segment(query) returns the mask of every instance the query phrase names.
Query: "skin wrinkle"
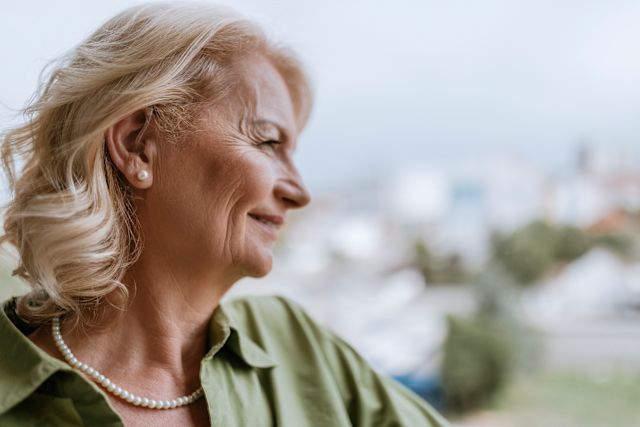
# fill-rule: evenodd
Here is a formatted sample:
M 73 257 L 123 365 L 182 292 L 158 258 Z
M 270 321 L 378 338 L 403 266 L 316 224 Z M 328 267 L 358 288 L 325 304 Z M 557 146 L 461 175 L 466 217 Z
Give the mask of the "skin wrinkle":
M 245 222 L 241 224 L 235 220 L 241 215 L 236 210 L 240 200 L 241 200 L 243 195 L 240 191 L 242 187 L 243 182 L 241 178 L 238 178 L 238 182 L 234 185 L 234 189 L 228 202 L 231 207 L 229 210 L 232 214 L 229 218 L 230 223 L 226 230 L 225 240 L 227 243 L 226 247 L 229 252 L 229 258 L 231 261 L 231 265 L 238 265 L 233 261 L 239 259 L 241 254 L 245 249 L 244 244 L 240 243 L 242 246 L 236 249 L 231 243 L 234 237 L 231 230 L 236 230 L 239 228 L 245 228 Z M 232 199 L 235 203 L 231 203 Z
M 253 130 L 255 128 L 251 125 L 252 119 L 255 115 L 255 108 L 256 102 L 251 102 L 246 98 L 242 98 L 242 104 L 243 108 L 241 108 L 242 113 L 236 129 L 231 126 L 224 126 L 225 131 L 223 135 L 219 140 L 221 144 L 238 150 L 240 159 L 238 163 L 242 163 L 243 157 L 251 155 L 251 147 L 247 145 L 247 140 L 251 141 L 255 145 L 259 144 L 260 139 Z M 235 178 L 237 180 L 229 184 L 232 189 L 231 193 L 225 201 L 225 210 L 230 210 L 229 221 L 226 227 L 226 234 L 222 242 L 223 250 L 231 261 L 232 266 L 236 264 L 233 260 L 240 258 L 240 254 L 245 250 L 244 245 L 238 248 L 234 251 L 231 241 L 233 240 L 233 231 L 239 227 L 245 227 L 234 221 L 239 216 L 233 207 L 238 205 L 243 196 L 240 192 L 242 187 L 246 184 L 243 180 L 245 176 L 241 175 Z M 253 90 L 250 99 L 257 98 L 257 92 Z M 237 275 L 243 275 L 248 274 L 240 269 Z M 217 202 L 215 207 L 219 208 L 221 202 Z
M 221 220 L 227 219 L 230 222 L 220 227 L 226 231 L 226 233 L 220 244 L 218 251 L 221 254 L 220 259 L 230 259 L 232 264 L 235 256 L 230 250 L 232 237 L 231 233 L 236 229 L 237 225 L 233 222 L 236 215 L 232 209 L 241 199 L 240 195 L 236 195 L 237 189 L 242 187 L 242 183 L 238 177 L 236 181 L 229 182 L 229 186 L 233 189 L 230 194 L 220 193 L 217 198 L 212 199 L 207 210 L 210 218 L 217 218 L 216 212 L 222 211 L 232 211 L 228 218 L 221 218 Z M 224 137 L 218 139 L 220 145 L 226 148 L 243 148 L 246 143 L 237 135 L 230 135 L 224 134 Z M 220 175 L 228 175 L 228 171 L 232 170 L 234 166 L 225 164 L 223 169 Z M 203 179 L 208 180 L 213 179 L 206 175 Z
M 184 143 L 173 144 L 154 137 L 143 138 L 152 176 L 148 186 L 137 180 L 128 161 L 137 166 L 146 164 L 134 154 L 122 154 L 125 164 L 116 165 L 127 178 L 133 190 L 135 215 L 139 220 L 144 244 L 141 255 L 125 274 L 121 281 L 129 287 L 136 285 L 126 312 L 105 329 L 84 337 L 62 325 L 65 340 L 79 359 L 102 372 L 119 385 L 139 395 L 176 396 L 193 391 L 198 385 L 200 362 L 206 351 L 208 322 L 223 295 L 236 281 L 245 276 L 259 277 L 268 273 L 272 266 L 274 240 L 248 213 L 260 213 L 285 216 L 289 209 L 302 207 L 309 202 L 309 196 L 291 160 L 291 149 L 262 145 L 264 134 L 255 124 L 256 118 L 277 121 L 293 135 L 297 132 L 294 112 L 286 85 L 274 67 L 264 59 L 254 58 L 242 68 L 244 80 L 254 82 L 260 100 L 246 112 L 247 92 L 237 89 L 234 102 L 207 106 L 196 126 L 200 131 L 183 135 Z M 135 419 L 139 410 L 112 399 L 113 407 L 126 418 Z M 47 331 L 43 331 L 41 346 L 55 356 L 57 352 Z M 183 411 L 207 411 L 203 400 Z M 117 137 L 110 144 L 119 144 Z M 249 107 L 255 101 L 249 97 Z

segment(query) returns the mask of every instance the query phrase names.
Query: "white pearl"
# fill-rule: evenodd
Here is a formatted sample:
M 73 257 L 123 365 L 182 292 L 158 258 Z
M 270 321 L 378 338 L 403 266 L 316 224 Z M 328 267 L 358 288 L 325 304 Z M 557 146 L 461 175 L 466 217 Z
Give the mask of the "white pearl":
M 138 172 L 136 176 L 139 179 L 137 180 L 143 181 L 149 178 L 149 173 L 148 171 L 143 169 Z
M 171 409 L 190 404 L 197 400 L 204 392 L 201 386 L 189 395 L 179 397 L 171 400 L 156 400 L 137 396 L 130 392 L 115 384 L 108 378 L 97 370 L 78 360 L 64 341 L 60 332 L 59 318 L 52 319 L 52 335 L 56 346 L 66 361 L 75 368 L 87 374 L 104 387 L 109 392 L 136 406 L 141 406 L 156 409 Z M 146 173 L 147 171 L 140 171 Z

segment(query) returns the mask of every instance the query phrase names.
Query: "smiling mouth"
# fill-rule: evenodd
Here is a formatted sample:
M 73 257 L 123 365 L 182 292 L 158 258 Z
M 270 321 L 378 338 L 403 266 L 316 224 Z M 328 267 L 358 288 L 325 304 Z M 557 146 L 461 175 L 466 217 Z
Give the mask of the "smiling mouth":
M 279 227 L 282 223 L 282 218 L 273 216 L 249 213 L 248 216 L 254 220 L 268 235 L 276 240 Z

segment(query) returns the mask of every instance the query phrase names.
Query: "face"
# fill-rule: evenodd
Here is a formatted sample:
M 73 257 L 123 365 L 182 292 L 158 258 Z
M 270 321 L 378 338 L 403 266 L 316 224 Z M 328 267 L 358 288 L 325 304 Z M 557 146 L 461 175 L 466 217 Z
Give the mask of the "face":
M 297 143 L 297 132 L 293 108 L 286 85 L 277 70 L 263 57 L 242 60 L 240 67 L 243 84 L 228 100 L 203 112 L 201 126 L 189 140 L 179 144 L 158 144 L 158 158 L 154 170 L 154 181 L 146 196 L 149 208 L 145 215 L 145 228 L 154 228 L 144 233 L 148 244 L 164 248 L 170 253 L 171 259 L 181 261 L 185 265 L 221 268 L 236 279 L 245 276 L 259 277 L 268 273 L 272 266 L 272 249 L 289 210 L 305 206 L 309 201 L 309 195 L 294 165 L 292 157 Z

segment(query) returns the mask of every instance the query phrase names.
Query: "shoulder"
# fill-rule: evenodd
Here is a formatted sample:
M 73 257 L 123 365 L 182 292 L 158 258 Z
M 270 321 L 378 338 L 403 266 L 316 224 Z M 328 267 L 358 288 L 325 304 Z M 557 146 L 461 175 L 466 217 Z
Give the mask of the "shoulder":
M 287 297 L 279 296 L 251 296 L 230 301 L 225 307 L 232 324 L 241 334 L 249 337 L 257 343 L 277 361 L 290 366 L 300 365 L 308 368 L 323 369 L 331 372 L 336 379 L 344 379 L 349 376 L 348 381 L 366 381 L 372 371 L 371 365 L 350 344 L 333 331 L 317 322 L 302 306 Z
M 306 341 L 312 340 L 316 341 L 326 339 L 328 331 L 314 320 L 301 305 L 284 296 L 251 296 L 235 299 L 224 303 L 224 310 L 230 320 L 231 325 L 240 332 L 258 339 L 268 337 L 273 340 L 284 341 L 291 339 L 296 339 L 297 345 L 301 344 L 300 339 L 304 337 Z
M 225 312 L 237 323 L 244 324 L 259 319 L 270 324 L 281 324 L 284 322 L 288 324 L 291 320 L 295 320 L 303 322 L 314 322 L 303 308 L 297 303 L 287 297 L 276 295 L 272 296 L 249 296 L 231 300 L 223 304 Z
M 353 424 L 366 425 L 415 425 L 439 427 L 448 426 L 447 422 L 422 399 L 391 379 L 377 372 L 352 346 L 331 330 L 319 324 L 296 302 L 282 296 L 251 296 L 226 302 L 224 308 L 235 327 L 242 334 L 250 337 L 282 366 L 277 375 L 290 377 L 287 382 L 296 390 L 304 390 L 312 386 L 314 399 L 321 399 L 323 395 L 335 394 L 339 396 Z M 334 390 L 330 393 L 322 391 Z
M 307 364 L 313 363 L 326 365 L 334 368 L 341 365 L 347 359 L 357 365 L 365 363 L 355 350 L 335 333 L 319 323 L 298 303 L 286 297 L 280 296 L 252 296 L 236 299 L 225 303 L 224 309 L 230 320 L 231 325 L 241 334 L 249 337 L 275 358 L 288 363 L 303 361 Z

